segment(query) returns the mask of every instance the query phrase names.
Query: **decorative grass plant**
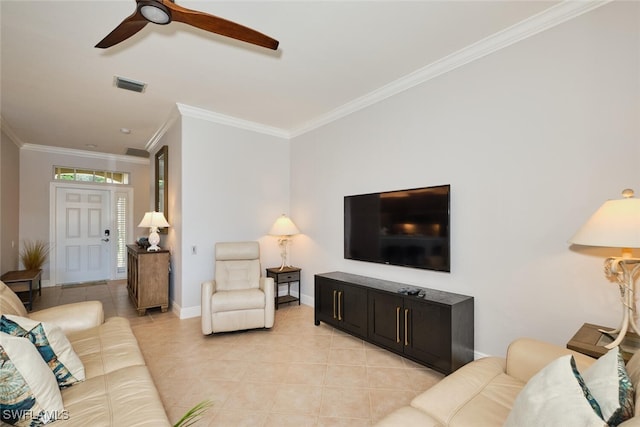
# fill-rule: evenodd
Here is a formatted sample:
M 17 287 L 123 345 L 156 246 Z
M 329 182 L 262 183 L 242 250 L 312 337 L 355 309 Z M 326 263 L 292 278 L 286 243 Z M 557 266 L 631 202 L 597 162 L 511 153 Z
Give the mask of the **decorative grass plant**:
M 199 420 L 202 416 L 213 404 L 210 400 L 204 400 L 199 403 L 192 408 L 188 411 L 183 416 L 173 427 L 186 427 L 191 426 Z
M 48 257 L 50 250 L 49 244 L 40 240 L 31 241 L 25 239 L 23 249 L 19 255 L 25 270 L 41 269 Z

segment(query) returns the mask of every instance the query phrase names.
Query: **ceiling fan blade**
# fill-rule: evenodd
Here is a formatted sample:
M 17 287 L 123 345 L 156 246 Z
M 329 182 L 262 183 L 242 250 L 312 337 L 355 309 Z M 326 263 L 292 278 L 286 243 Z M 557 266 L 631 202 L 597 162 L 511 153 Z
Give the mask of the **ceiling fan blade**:
M 117 44 L 129 38 L 144 28 L 148 21 L 142 15 L 136 7 L 136 11 L 128 17 L 117 27 L 95 46 L 97 48 L 107 48 Z
M 172 20 L 184 23 L 204 30 L 249 43 L 274 50 L 277 50 L 279 43 L 278 41 L 255 30 L 210 14 L 185 8 L 178 5 L 169 0 L 161 0 L 163 5 L 171 10 Z

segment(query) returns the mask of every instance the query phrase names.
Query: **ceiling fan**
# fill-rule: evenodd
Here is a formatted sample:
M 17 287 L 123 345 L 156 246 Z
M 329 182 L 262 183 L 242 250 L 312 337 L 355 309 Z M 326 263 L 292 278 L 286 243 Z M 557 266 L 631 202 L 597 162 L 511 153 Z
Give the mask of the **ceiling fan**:
M 277 50 L 279 42 L 272 38 L 252 29 L 210 14 L 185 8 L 175 4 L 173 0 L 136 0 L 136 11 L 128 17 L 118 26 L 94 47 L 99 48 L 109 48 L 129 38 L 141 30 L 150 22 L 161 25 L 166 25 L 173 21 L 181 22 L 204 30 L 249 43 L 271 49 Z

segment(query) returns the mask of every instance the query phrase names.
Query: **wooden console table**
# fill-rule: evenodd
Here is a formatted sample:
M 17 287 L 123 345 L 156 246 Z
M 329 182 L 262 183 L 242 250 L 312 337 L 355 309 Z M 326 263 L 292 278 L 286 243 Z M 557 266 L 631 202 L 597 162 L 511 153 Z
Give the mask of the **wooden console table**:
M 2 275 L 0 279 L 16 293 L 24 293 L 28 292 L 28 300 L 23 302 L 30 312 L 32 310 L 34 297 L 33 292 L 34 288 L 34 284 L 37 280 L 37 285 L 38 295 L 41 296 L 41 277 L 42 269 L 35 269 L 33 270 L 24 270 L 10 271 Z

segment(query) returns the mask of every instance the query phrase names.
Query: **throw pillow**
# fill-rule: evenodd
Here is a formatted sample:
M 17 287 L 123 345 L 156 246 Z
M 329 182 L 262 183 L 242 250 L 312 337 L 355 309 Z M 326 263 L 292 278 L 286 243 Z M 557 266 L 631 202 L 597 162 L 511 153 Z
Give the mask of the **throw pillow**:
M 66 387 L 85 379 L 84 367 L 68 340 L 60 328 L 54 325 L 46 323 L 40 323 L 31 319 L 10 315 L 1 315 L 0 320 L 0 331 L 20 337 L 27 337 L 36 347 L 45 361 L 54 373 L 60 387 Z
M 60 392 L 55 377 L 34 346 L 28 339 L 14 336 L 0 332 L 0 409 L 0 420 L 7 423 L 18 426 L 27 426 L 45 424 L 63 416 L 64 409 Z
M 614 347 L 601 357 L 583 373 L 584 381 L 601 408 L 604 420 L 611 426 L 616 426 L 628 419 L 634 417 L 635 395 L 633 385 L 626 370 L 624 361 L 618 347 Z
M 577 369 L 572 355 L 566 355 L 552 362 L 531 378 L 518 395 L 503 427 L 564 427 L 568 426 L 595 427 L 602 427 L 607 425 L 600 415 L 600 408 L 591 395 Z

